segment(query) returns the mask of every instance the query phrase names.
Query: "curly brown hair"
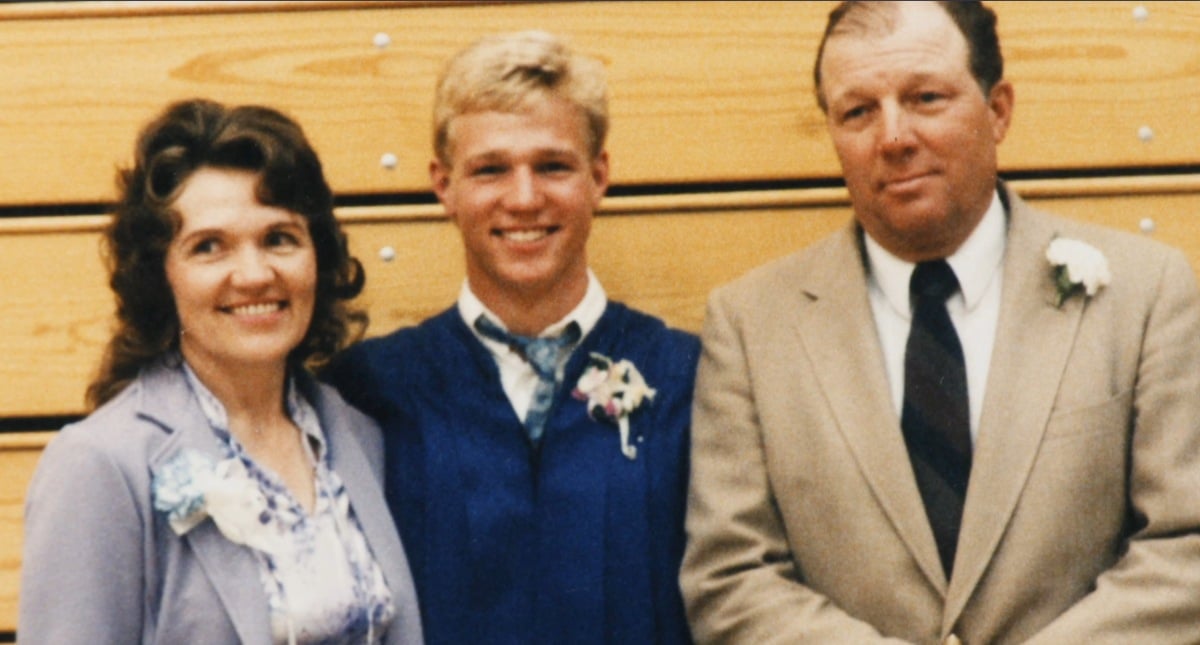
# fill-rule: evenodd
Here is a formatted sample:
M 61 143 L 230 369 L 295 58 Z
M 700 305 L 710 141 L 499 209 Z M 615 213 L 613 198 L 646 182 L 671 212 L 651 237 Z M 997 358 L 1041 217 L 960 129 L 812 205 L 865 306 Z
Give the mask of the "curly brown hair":
M 142 130 L 136 142 L 134 166 L 118 171 L 119 200 L 104 237 L 111 286 L 116 298 L 117 327 L 106 348 L 99 374 L 87 389 L 87 402 L 93 409 L 116 395 L 135 379 L 142 368 L 178 350 L 180 327 L 174 297 L 166 276 L 165 261 L 168 248 L 182 223 L 173 203 L 194 171 L 205 167 L 247 170 L 259 175 L 256 197 L 260 203 L 294 212 L 306 218 L 317 258 L 317 287 L 312 320 L 304 338 L 288 357 L 289 368 L 311 368 L 325 361 L 346 344 L 361 337 L 367 323 L 367 314 L 348 305 L 362 290 L 366 278 L 361 263 L 349 253 L 347 239 L 333 213 L 333 194 L 323 174 L 321 162 L 297 122 L 273 108 L 252 105 L 229 107 L 207 99 L 191 99 L 171 104 Z

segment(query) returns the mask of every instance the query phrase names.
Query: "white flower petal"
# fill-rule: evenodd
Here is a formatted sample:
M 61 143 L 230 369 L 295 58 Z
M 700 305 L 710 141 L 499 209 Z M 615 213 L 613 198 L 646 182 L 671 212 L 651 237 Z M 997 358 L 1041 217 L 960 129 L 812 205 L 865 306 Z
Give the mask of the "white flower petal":
M 154 488 L 155 508 L 168 514 L 168 523 L 179 536 L 187 533 L 208 518 L 212 519 L 219 530 L 230 541 L 268 552 L 276 548 L 279 539 L 263 521 L 267 508 L 267 500 L 255 481 L 249 477 L 242 462 L 235 457 L 215 463 L 205 455 L 190 451 L 173 458 L 163 470 L 162 478 L 156 477 Z
M 592 393 L 608 379 L 608 371 L 598 369 L 594 367 L 589 367 L 581 376 L 576 387 L 578 390 L 586 395 Z
M 1055 238 L 1047 248 L 1046 257 L 1053 266 L 1066 268 L 1068 281 L 1073 285 L 1081 285 L 1088 296 L 1094 296 L 1100 289 L 1110 283 L 1111 276 L 1107 261 L 1102 252 L 1087 243 L 1067 238 Z
M 622 453 L 630 459 L 636 459 L 637 450 L 630 442 L 629 415 L 655 394 L 655 390 L 649 387 L 633 363 L 625 359 L 615 362 L 603 355 L 592 353 L 594 363 L 581 376 L 576 386 L 576 390 L 587 397 L 588 412 L 596 410 L 605 411 L 596 418 L 617 423 L 620 436 Z M 600 369 L 597 364 L 607 366 Z

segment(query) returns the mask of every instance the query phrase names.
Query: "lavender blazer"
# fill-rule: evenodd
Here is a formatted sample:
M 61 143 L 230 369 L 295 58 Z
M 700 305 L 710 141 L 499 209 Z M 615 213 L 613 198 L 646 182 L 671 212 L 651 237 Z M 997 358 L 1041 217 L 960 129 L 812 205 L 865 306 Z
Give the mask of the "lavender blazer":
M 154 473 L 181 450 L 190 448 L 220 459 L 219 447 L 180 370 L 155 366 L 144 371 L 125 391 L 82 421 L 65 427 L 51 442 L 38 465 L 26 498 L 25 535 L 18 628 L 19 640 L 30 643 L 270 643 L 267 601 L 251 551 L 223 537 L 211 521 L 205 521 L 183 536 L 176 535 L 162 514 L 153 510 L 150 481 Z M 422 643 L 420 619 L 406 557 L 381 493 L 381 441 L 376 424 L 344 402 L 333 390 L 304 377 L 300 385 L 320 417 L 333 467 L 344 483 L 353 509 L 391 589 L 398 612 L 384 643 Z

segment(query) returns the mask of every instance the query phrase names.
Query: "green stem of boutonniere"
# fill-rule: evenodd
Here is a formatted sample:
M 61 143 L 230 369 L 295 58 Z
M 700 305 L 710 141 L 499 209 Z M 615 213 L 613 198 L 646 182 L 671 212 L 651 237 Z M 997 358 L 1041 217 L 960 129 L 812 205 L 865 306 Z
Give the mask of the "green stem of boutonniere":
M 1063 266 L 1059 266 L 1055 268 L 1055 280 L 1057 295 L 1056 307 L 1060 308 L 1071 295 L 1083 287 L 1071 281 L 1067 267 Z
M 1067 298 L 1078 292 L 1082 293 L 1089 298 L 1096 295 L 1100 289 L 1109 284 L 1111 276 L 1107 260 L 1101 251 L 1087 243 L 1074 239 L 1055 237 L 1050 243 L 1046 252 L 1047 259 L 1054 268 L 1054 280 L 1058 297 L 1057 306 L 1061 308 Z

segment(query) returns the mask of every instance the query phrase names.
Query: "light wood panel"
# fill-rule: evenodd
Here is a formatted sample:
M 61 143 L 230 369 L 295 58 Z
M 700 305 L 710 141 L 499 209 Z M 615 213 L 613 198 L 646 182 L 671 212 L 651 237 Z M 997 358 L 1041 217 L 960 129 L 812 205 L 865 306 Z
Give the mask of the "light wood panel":
M 120 17 L 153 15 L 204 14 L 228 14 L 270 11 L 280 12 L 293 11 L 316 11 L 324 9 L 377 8 L 392 6 L 418 6 L 438 3 L 477 4 L 484 0 L 200 0 L 92 0 L 59 2 L 11 0 L 0 5 L 0 20 L 41 18 Z
M 612 296 L 660 316 L 675 326 L 698 331 L 708 291 L 752 267 L 802 247 L 850 221 L 844 189 L 610 199 L 594 226 L 590 262 Z M 105 217 L 0 219 L 0 275 L 6 275 L 7 316 L 0 318 L 0 381 L 11 385 L 0 389 L 0 416 L 75 415 L 83 410 L 82 396 L 109 333 L 112 305 L 98 248 L 99 229 Z M 360 302 L 372 315 L 371 335 L 418 322 L 451 304 L 463 280 L 463 259 L 456 229 L 438 216 L 437 206 L 341 210 L 354 254 L 364 262 L 368 285 Z M 1029 187 L 1035 202 L 1067 214 L 1137 232 L 1149 218 L 1156 237 L 1185 249 L 1200 272 L 1200 175 L 1164 182 L 1071 182 L 1015 184 Z M 396 252 L 393 260 L 385 261 L 380 252 L 386 247 Z
M 99 247 L 99 228 L 107 217 L 0 219 L 0 273 L 3 277 L 4 316 L 0 317 L 0 364 L 0 416 L 38 416 L 70 413 L 83 408 L 83 385 L 90 380 L 100 352 L 109 335 L 113 301 Z
M 8 357 L 0 365 L 0 381 L 16 385 L 0 389 L 0 416 L 35 416 L 73 414 L 82 411 L 82 396 L 109 333 L 112 304 L 98 250 L 99 229 L 66 231 L 36 230 L 6 234 L 0 221 L 0 275 L 26 276 L 14 281 L 5 296 L 14 314 L 0 319 L 0 354 Z M 772 209 L 714 214 L 698 213 L 605 215 L 593 226 L 592 262 L 613 297 L 661 314 L 674 324 L 698 329 L 704 292 L 750 266 L 793 249 L 846 219 L 842 209 L 806 212 Z M 367 289 L 359 302 L 370 310 L 372 334 L 414 323 L 448 306 L 455 299 L 463 277 L 462 252 L 456 229 L 444 220 L 410 219 L 394 214 L 359 218 L 346 224 L 353 251 L 366 265 Z M 388 263 L 379 256 L 384 246 L 394 249 L 397 257 Z M 663 244 L 677 252 L 662 253 Z
M 432 85 L 443 59 L 481 34 L 535 27 L 556 30 L 607 62 L 612 94 L 614 180 L 619 184 L 693 183 L 832 177 L 839 171 L 811 92 L 811 63 L 830 2 L 815 2 L 568 2 L 330 9 L 238 13 L 58 17 L 9 15 L 0 22 L 0 71 L 6 90 L 1 96 L 0 204 L 102 202 L 110 198 L 114 165 L 126 163 L 136 129 L 170 100 L 201 94 L 232 103 L 263 102 L 285 109 L 305 124 L 326 162 L 333 185 L 340 193 L 426 192 Z M 1004 169 L 1131 167 L 1196 164 L 1200 121 L 1200 3 L 1178 2 L 996 2 L 1009 76 L 1017 86 L 1016 122 L 1000 154 Z M 396 168 L 385 171 L 378 162 L 386 152 L 398 156 Z M 385 49 L 372 43 L 380 32 L 391 38 Z M 1144 21 L 1133 17 L 1136 5 L 1147 9 Z M 1153 137 L 1138 139 L 1143 125 Z

